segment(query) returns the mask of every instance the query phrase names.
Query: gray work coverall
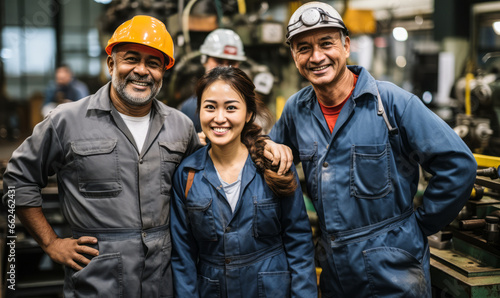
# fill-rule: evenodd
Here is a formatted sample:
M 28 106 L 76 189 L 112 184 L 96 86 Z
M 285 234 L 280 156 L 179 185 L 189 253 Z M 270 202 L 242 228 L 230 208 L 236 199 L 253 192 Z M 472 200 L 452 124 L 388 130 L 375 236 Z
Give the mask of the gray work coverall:
M 109 93 L 111 84 L 107 83 L 95 94 L 76 102 L 61 105 L 36 126 L 33 133 L 13 154 L 4 176 L 4 189 L 15 186 L 16 206 L 42 206 L 40 189 L 46 186 L 50 175 L 57 174 L 59 197 L 62 210 L 73 232 L 73 237 L 94 236 L 99 240 L 95 246 L 99 251 L 99 256 L 93 258 L 88 266 L 77 272 L 67 266 L 64 287 L 65 297 L 83 296 L 94 297 L 169 297 L 173 295 L 170 259 L 171 253 L 171 242 L 169 226 L 171 178 L 177 166 L 183 158 L 199 148 L 199 140 L 192 123 L 184 114 L 157 101 L 153 101 L 149 131 L 141 152 L 138 151 L 130 131 L 111 103 Z

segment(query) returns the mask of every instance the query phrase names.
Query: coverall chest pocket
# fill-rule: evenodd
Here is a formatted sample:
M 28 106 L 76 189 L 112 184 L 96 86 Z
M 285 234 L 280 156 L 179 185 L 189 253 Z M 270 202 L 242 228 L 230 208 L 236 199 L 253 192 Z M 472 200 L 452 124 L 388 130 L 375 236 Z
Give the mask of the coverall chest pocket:
M 253 237 L 270 237 L 278 235 L 281 233 L 281 225 L 280 220 L 281 214 L 280 210 L 280 205 L 277 199 L 272 198 L 258 199 L 255 196 L 253 200 L 254 206 L 253 231 Z
M 186 202 L 186 206 L 193 233 L 197 240 L 206 241 L 217 241 L 216 227 L 215 222 L 212 205 L 213 200 L 210 198 L 201 198 L 197 197 L 195 201 L 189 200 Z
M 78 179 L 78 184 L 79 190 L 84 197 L 93 198 L 116 197 L 122 190 L 120 174 L 119 173 L 119 160 L 118 153 L 116 149 L 117 139 L 99 139 L 97 140 L 87 140 L 75 141 L 71 143 L 72 150 L 75 154 L 75 159 L 77 167 Z
M 187 144 L 186 142 L 159 142 L 160 149 L 161 169 L 161 182 L 160 180 L 161 192 L 163 194 L 169 194 L 172 184 L 172 178 L 175 170 L 182 160 L 184 156 L 186 150 Z
M 302 164 L 303 169 L 304 173 L 306 173 L 308 181 L 307 185 L 307 189 L 308 193 L 312 200 L 317 200 L 317 169 L 317 162 L 318 158 L 317 151 L 317 142 L 313 142 L 311 147 L 307 148 L 303 148 L 299 150 L 299 157 Z
M 386 196 L 392 189 L 390 177 L 389 144 L 381 144 L 379 145 L 352 145 L 351 150 L 350 188 L 351 196 L 367 199 L 376 199 Z

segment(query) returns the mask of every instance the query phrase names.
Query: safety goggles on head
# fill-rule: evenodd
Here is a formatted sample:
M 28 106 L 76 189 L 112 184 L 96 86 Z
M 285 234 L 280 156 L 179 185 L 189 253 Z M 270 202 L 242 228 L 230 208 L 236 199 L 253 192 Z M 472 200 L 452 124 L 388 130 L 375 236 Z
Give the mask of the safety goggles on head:
M 321 28 L 321 24 L 338 24 L 338 26 L 331 26 L 336 27 L 344 30 L 347 37 L 348 33 L 347 28 L 341 19 L 333 17 L 322 9 L 317 7 L 313 7 L 304 11 L 296 22 L 287 26 L 287 32 L 286 36 L 289 40 L 290 35 L 295 31 L 303 26 L 310 27 L 316 26 L 319 23 Z

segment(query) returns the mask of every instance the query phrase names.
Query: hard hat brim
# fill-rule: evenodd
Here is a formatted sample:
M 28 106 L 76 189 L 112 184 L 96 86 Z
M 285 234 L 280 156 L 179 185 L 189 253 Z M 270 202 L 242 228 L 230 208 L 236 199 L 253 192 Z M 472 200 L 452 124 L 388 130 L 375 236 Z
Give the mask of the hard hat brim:
M 159 51 L 160 52 L 164 55 L 165 59 L 165 70 L 167 70 L 171 68 L 175 63 L 175 59 L 166 54 L 162 51 L 161 50 L 154 47 L 151 47 L 142 43 L 132 42 L 115 42 L 117 43 L 108 44 L 106 48 L 105 49 L 106 53 L 111 56 L 113 48 L 118 45 L 121 44 L 133 43 L 136 44 L 149 47 Z
M 340 24 L 331 24 L 329 25 L 323 25 L 320 27 L 306 27 L 299 29 L 296 30 L 293 35 L 287 37 L 286 42 L 286 44 L 291 45 L 291 40 L 298 35 L 302 34 L 302 33 L 310 31 L 315 30 L 326 28 L 329 28 L 340 29 L 340 30 L 345 32 L 346 30 L 347 29 Z
M 215 55 L 203 54 L 206 55 L 209 57 L 212 57 L 221 59 L 225 59 L 229 60 L 243 62 L 241 61 L 246 61 L 246 57 L 242 57 L 231 55 Z

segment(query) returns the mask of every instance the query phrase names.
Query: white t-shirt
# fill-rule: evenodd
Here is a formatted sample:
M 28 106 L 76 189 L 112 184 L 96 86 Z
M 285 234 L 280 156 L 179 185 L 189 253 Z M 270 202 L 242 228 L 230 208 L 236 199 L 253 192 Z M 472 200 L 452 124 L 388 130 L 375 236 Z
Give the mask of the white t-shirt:
M 234 182 L 230 184 L 222 180 L 222 179 L 219 173 L 216 168 L 216 170 L 217 174 L 220 181 L 221 181 L 224 192 L 226 196 L 226 198 L 231 207 L 232 212 L 234 212 L 237 203 L 239 199 L 240 194 L 241 184 L 242 169 L 239 174 L 238 179 Z
M 151 112 L 148 113 L 148 114 L 142 117 L 135 117 L 126 115 L 119 113 L 122 118 L 133 136 L 137 147 L 139 152 L 141 152 L 144 143 L 146 138 L 149 127 L 149 124 Z

